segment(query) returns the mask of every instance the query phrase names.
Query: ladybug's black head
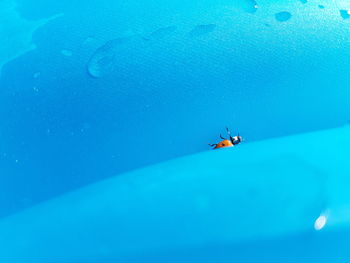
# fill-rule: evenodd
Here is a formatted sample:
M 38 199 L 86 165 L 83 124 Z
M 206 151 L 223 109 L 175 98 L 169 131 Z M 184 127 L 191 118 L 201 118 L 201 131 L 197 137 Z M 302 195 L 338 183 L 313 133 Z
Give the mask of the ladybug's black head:
M 234 145 L 236 145 L 242 142 L 243 140 L 243 138 L 241 136 L 237 135 L 238 136 L 231 137 L 231 140 Z

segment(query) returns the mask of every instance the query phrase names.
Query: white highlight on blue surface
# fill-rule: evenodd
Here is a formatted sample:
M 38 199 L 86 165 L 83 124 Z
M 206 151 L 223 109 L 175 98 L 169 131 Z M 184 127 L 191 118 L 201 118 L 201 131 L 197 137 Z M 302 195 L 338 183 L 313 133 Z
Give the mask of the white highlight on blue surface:
M 327 216 L 323 214 L 324 215 L 320 215 L 316 220 L 314 224 L 315 231 L 316 230 L 320 230 L 324 228 L 327 222 Z

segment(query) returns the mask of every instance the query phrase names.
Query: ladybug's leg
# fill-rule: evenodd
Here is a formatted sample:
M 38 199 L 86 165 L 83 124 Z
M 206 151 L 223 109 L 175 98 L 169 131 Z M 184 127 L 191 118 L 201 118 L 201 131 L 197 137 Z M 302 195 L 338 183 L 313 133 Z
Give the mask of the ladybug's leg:
M 220 133 L 220 138 L 224 140 L 226 140 L 226 138 L 224 138 Z
M 216 147 L 218 145 L 216 144 L 207 144 L 212 147 Z

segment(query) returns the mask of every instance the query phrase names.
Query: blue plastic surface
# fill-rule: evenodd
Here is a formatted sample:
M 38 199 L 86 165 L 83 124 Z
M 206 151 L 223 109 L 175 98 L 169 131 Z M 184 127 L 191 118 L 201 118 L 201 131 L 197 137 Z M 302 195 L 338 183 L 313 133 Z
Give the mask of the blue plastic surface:
M 348 190 L 350 167 L 348 160 L 350 140 L 350 127 L 335 129 L 247 144 L 235 147 L 188 156 L 114 177 L 57 198 L 0 221 L 0 261 L 5 262 L 116 262 L 211 262 L 260 262 L 279 262 L 283 259 L 289 262 L 308 262 L 312 260 L 327 262 L 331 259 L 344 262 L 349 259 L 348 252 L 350 215 Z M 324 138 L 335 138 L 332 144 L 319 144 Z M 320 216 L 325 219 L 323 224 L 318 224 Z
M 12 263 L 35 262 L 219 262 L 349 262 L 346 250 L 349 245 L 349 168 L 348 164 L 349 128 L 344 126 L 350 115 L 349 67 L 350 59 L 350 3 L 342 0 L 206 0 L 200 1 L 178 0 L 60 0 L 0 0 L 0 261 Z M 246 141 L 237 148 L 210 152 L 208 143 L 217 143 L 227 125 L 235 136 L 239 132 Z

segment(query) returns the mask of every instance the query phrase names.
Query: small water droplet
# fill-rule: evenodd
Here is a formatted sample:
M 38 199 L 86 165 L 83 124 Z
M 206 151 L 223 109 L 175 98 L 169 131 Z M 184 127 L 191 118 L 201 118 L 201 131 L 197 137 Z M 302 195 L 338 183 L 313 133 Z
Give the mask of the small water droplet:
M 39 91 L 38 87 L 34 86 L 33 89 L 36 93 L 37 92 Z
M 275 14 L 275 17 L 277 21 L 282 22 L 288 21 L 292 16 L 291 13 L 284 11 L 285 12 L 280 12 Z
M 318 5 L 318 6 L 320 9 L 324 9 L 326 7 L 322 5 Z
M 340 15 L 341 15 L 343 19 L 349 19 L 350 17 L 350 11 L 348 10 L 340 10 Z
M 300 0 L 301 3 L 306 4 L 307 2 L 307 0 Z
M 66 49 L 62 49 L 61 52 L 62 55 L 67 56 L 67 57 L 72 56 L 73 52 L 72 54 L 72 51 Z
M 258 5 L 256 1 L 254 0 L 244 0 L 242 3 L 243 10 L 246 12 L 251 13 L 255 13 L 257 11 L 258 7 Z
M 87 65 L 88 72 L 91 77 L 99 78 L 103 76 L 113 68 L 113 66 L 116 62 L 116 58 L 118 50 L 118 47 L 127 43 L 130 42 L 130 38 L 119 38 L 113 39 L 108 41 L 103 45 L 96 50 L 90 59 Z

